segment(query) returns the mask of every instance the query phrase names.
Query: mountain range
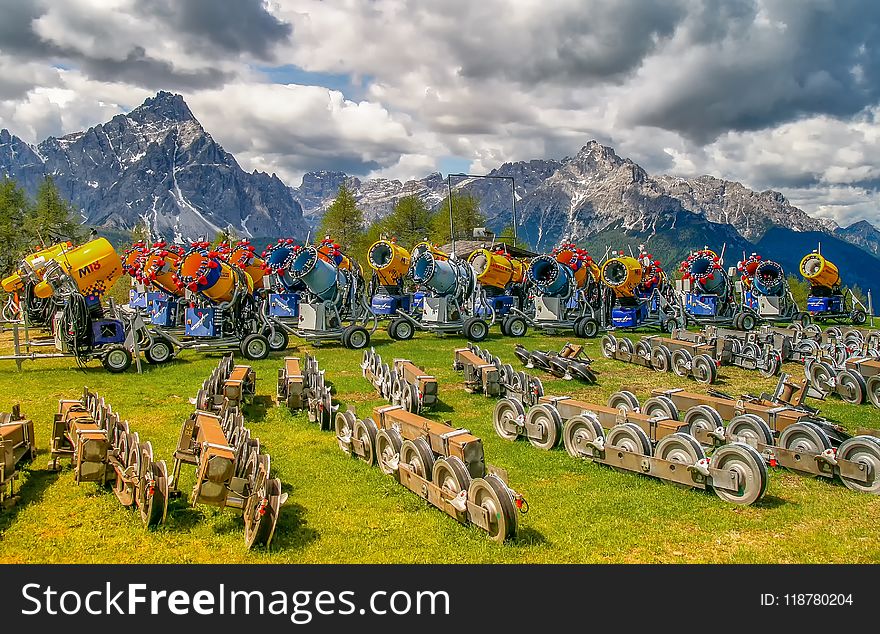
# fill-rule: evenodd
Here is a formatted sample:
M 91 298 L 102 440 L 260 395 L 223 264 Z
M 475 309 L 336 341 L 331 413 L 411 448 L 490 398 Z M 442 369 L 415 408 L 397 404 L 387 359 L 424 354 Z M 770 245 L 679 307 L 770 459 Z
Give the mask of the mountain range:
M 291 190 L 277 176 L 255 171 L 249 174 L 204 130 L 180 95 L 161 92 L 127 114 L 115 116 L 108 122 L 58 138 L 51 137 L 35 146 L 30 146 L 4 129 L 0 133 L 0 174 L 16 178 L 31 195 L 45 176 L 51 176 L 60 192 L 80 209 L 83 221 L 91 225 L 118 230 L 128 230 L 145 220 L 154 234 L 180 240 L 202 236 L 214 236 L 218 230 L 231 226 L 242 236 L 286 235 L 303 239 L 309 230 L 302 211 Z
M 30 145 L 5 130 L 0 131 L 0 174 L 15 178 L 32 194 L 45 176 L 52 176 L 62 194 L 80 208 L 84 223 L 123 232 L 146 220 L 154 234 L 177 240 L 214 235 L 220 228 L 231 227 L 239 234 L 265 240 L 283 236 L 303 239 L 318 223 L 343 182 L 349 184 L 368 222 L 387 215 L 401 197 L 415 194 L 435 210 L 447 195 L 448 181 L 438 172 L 407 182 L 383 178 L 361 178 L 331 171 L 306 172 L 299 187 L 290 187 L 273 174 L 245 172 L 199 123 L 181 96 L 162 91 L 130 112 L 84 131 Z M 452 188 L 478 197 L 489 228 L 497 232 L 512 224 L 514 205 L 519 236 L 536 251 L 548 251 L 563 240 L 575 241 L 601 253 L 607 248 L 633 248 L 644 242 L 671 266 L 694 247 L 724 248 L 734 262 L 742 253 L 758 249 L 794 273 L 801 257 L 821 244 L 823 252 L 835 254 L 848 282 L 869 288 L 880 265 L 880 231 L 865 220 L 843 228 L 832 221 L 813 218 L 776 191 L 754 191 L 741 184 L 707 175 L 689 179 L 670 175 L 651 175 L 633 161 L 618 156 L 613 149 L 591 140 L 571 157 L 505 163 L 488 174 L 499 178 L 450 177 Z

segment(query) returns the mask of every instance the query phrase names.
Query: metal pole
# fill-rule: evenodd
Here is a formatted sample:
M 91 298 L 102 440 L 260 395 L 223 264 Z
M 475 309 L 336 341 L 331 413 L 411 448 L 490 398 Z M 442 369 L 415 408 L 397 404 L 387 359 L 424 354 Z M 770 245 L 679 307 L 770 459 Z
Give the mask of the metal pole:
M 512 211 L 513 234 L 514 242 L 514 247 L 518 247 L 518 233 L 517 224 L 518 226 L 517 217 L 516 199 L 515 180 L 513 177 L 509 177 L 511 182 L 512 190 L 512 204 L 513 202 Z
M 452 217 L 451 200 L 451 177 L 476 178 L 504 180 L 510 181 L 512 188 L 513 205 L 512 210 L 512 222 L 514 247 L 518 241 L 518 224 L 516 204 L 516 199 L 515 178 L 511 176 L 489 175 L 481 175 L 465 173 L 455 173 L 447 175 L 447 182 L 450 194 L 450 221 Z
M 449 212 L 450 228 L 451 249 L 450 258 L 455 260 L 455 238 L 454 229 L 453 210 L 452 197 L 451 178 L 451 174 L 447 176 Z

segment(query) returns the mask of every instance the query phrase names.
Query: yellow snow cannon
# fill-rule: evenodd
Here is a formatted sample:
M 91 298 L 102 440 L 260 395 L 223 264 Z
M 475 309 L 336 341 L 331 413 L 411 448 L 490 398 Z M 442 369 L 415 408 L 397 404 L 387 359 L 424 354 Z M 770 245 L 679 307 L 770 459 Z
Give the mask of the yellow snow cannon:
M 380 285 L 388 287 L 397 286 L 409 270 L 412 254 L 393 240 L 381 239 L 372 244 L 368 251 L 368 261 L 370 266 L 376 273 Z
M 477 281 L 483 286 L 492 287 L 502 289 L 506 288 L 509 284 L 523 282 L 525 267 L 522 261 L 511 257 L 500 249 L 493 252 L 483 248 L 475 251 L 468 257 L 468 262 L 473 269 L 477 277 Z
M 603 264 L 600 274 L 601 281 L 614 292 L 617 298 L 630 298 L 634 296 L 636 289 L 643 280 L 643 269 L 639 260 L 630 256 L 618 256 L 609 259 Z
M 7 292 L 21 291 L 24 287 L 26 279 L 35 282 L 42 278 L 41 273 L 47 264 L 66 251 L 72 248 L 72 242 L 65 241 L 37 251 L 23 258 L 19 267 L 15 272 L 2 280 L 2 287 Z
M 34 294 L 41 298 L 51 297 L 56 287 L 67 277 L 73 280 L 79 292 L 88 299 L 100 299 L 113 285 L 123 272 L 121 259 L 112 246 L 105 238 L 97 238 L 77 247 L 65 251 L 56 257 L 44 270 L 44 280 L 34 286 Z
M 810 283 L 812 287 L 823 287 L 831 289 L 839 287 L 841 280 L 838 268 L 818 252 L 807 254 L 801 261 L 799 267 L 802 276 Z

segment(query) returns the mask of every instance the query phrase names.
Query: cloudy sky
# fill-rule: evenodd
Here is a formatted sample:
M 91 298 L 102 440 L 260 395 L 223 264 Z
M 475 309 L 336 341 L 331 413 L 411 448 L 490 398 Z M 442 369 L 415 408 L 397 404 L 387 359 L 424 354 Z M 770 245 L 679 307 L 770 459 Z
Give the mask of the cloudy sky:
M 777 188 L 810 213 L 846 224 L 863 218 L 880 225 L 880 3 L 875 0 L 497 0 L 332 0 L 0 0 L 0 124 L 30 142 L 83 129 L 133 108 L 160 89 L 180 92 L 207 130 L 247 168 L 275 172 L 294 186 L 306 170 L 329 169 L 399 178 L 420 177 L 433 170 L 485 172 L 505 161 L 572 155 L 588 140 L 597 138 L 651 171 L 688 176 L 709 173 L 760 189 Z

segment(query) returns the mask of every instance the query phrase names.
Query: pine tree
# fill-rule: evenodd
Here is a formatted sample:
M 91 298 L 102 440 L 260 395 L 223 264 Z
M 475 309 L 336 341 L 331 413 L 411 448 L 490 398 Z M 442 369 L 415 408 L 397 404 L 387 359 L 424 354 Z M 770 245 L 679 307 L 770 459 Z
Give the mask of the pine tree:
M 212 243 L 212 248 L 216 248 L 220 243 L 225 242 L 230 245 L 234 244 L 239 238 L 238 234 L 232 225 L 228 225 L 217 232 Z
M 392 212 L 382 223 L 382 229 L 391 237 L 396 238 L 398 244 L 409 249 L 431 233 L 432 214 L 425 204 L 423 200 L 415 196 L 407 196 L 398 200 Z
M 502 242 L 508 245 L 528 249 L 529 245 L 523 239 L 518 236 L 514 239 L 513 225 L 508 225 L 498 234 L 499 242 Z
M 71 240 L 76 243 L 84 237 L 84 231 L 82 225 L 77 218 L 77 213 L 75 208 L 72 204 L 61 197 L 51 177 L 47 177 L 41 185 L 38 190 L 34 204 L 27 215 L 26 229 L 32 238 L 42 244 L 49 245 L 62 240 Z
M 471 236 L 473 228 L 485 226 L 486 218 L 480 209 L 479 201 L 475 196 L 466 193 L 452 192 L 452 213 L 456 238 L 459 239 Z M 432 219 L 431 228 L 431 236 L 434 241 L 441 244 L 450 243 L 449 200 L 448 195 L 440 204 Z
M 130 233 L 131 242 L 140 242 L 149 243 L 151 240 L 151 230 L 147 220 L 143 220 L 137 223 Z
M 0 184 L 0 244 L 4 245 L 0 253 L 0 272 L 4 275 L 11 273 L 16 267 L 21 257 L 34 250 L 25 230 L 26 220 L 29 211 L 30 203 L 25 192 L 15 181 L 4 177 Z
M 355 254 L 358 249 L 363 248 L 364 224 L 364 216 L 362 211 L 358 208 L 352 191 L 343 183 L 340 187 L 336 198 L 324 214 L 319 229 L 318 240 L 322 239 L 328 235 L 338 244 L 342 247 L 343 252 Z

